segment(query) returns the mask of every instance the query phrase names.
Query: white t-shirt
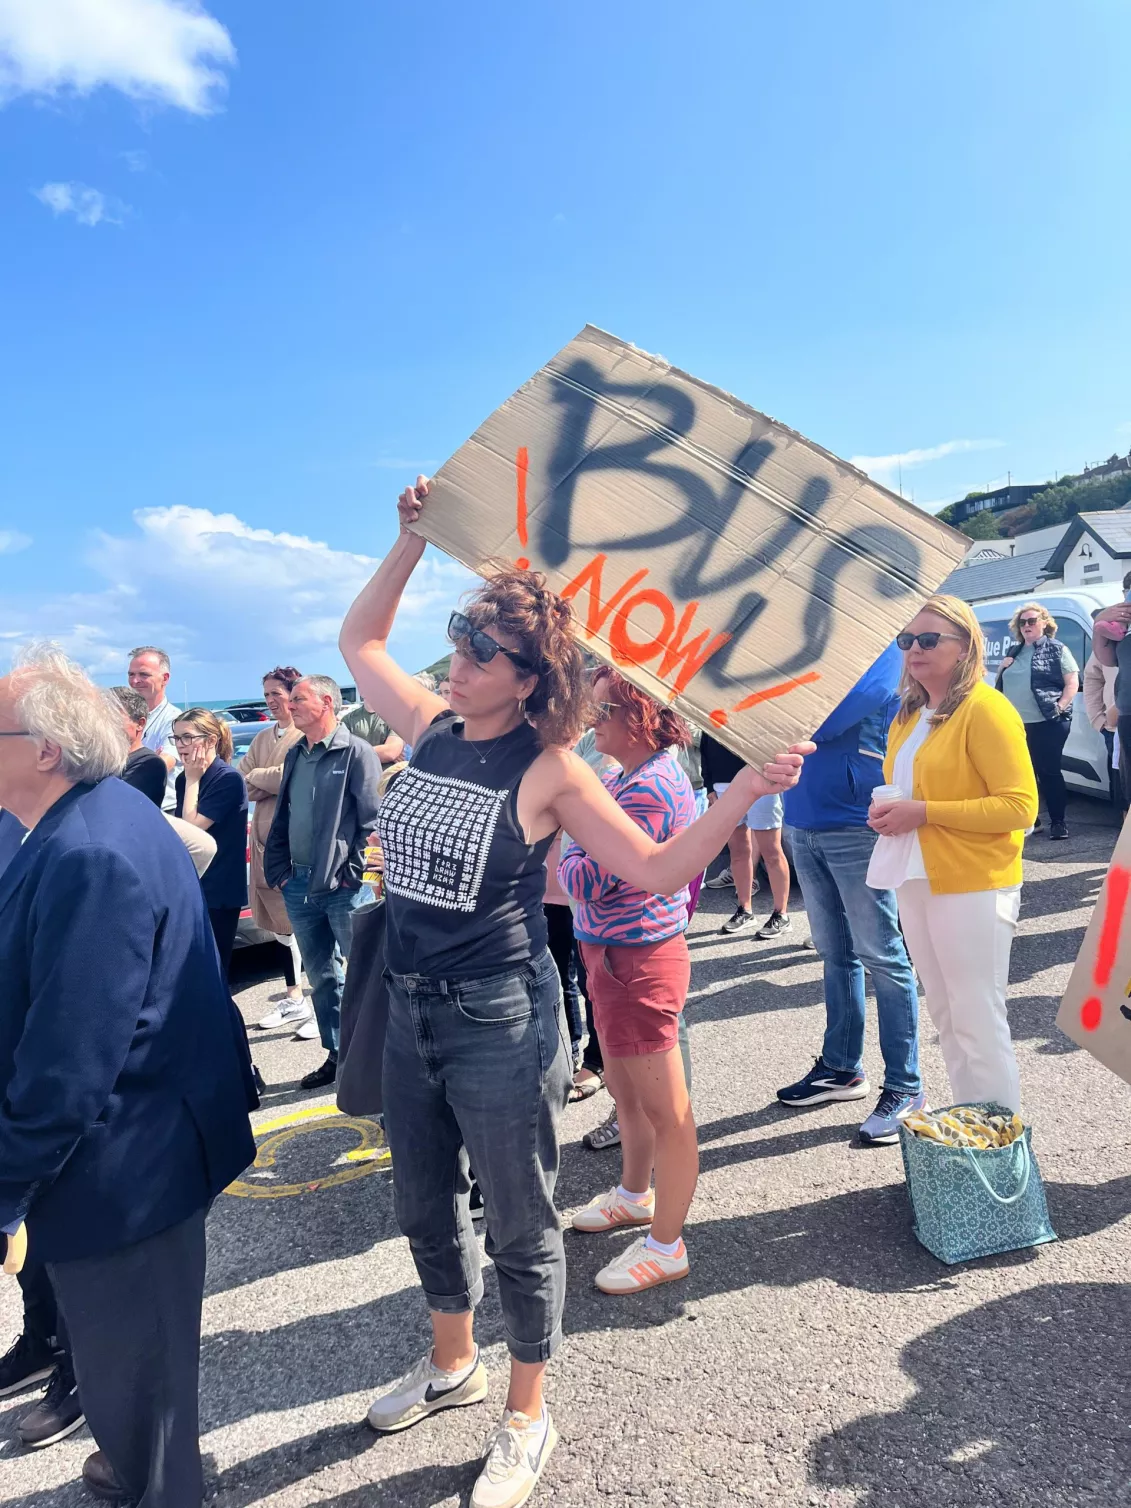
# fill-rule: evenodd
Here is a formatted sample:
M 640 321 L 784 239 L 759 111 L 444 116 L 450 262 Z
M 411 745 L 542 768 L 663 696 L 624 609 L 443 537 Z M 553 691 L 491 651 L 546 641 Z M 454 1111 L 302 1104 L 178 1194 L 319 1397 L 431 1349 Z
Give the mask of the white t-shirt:
M 157 753 L 177 756 L 176 746 L 172 742 L 172 730 L 174 722 L 181 715 L 181 709 L 165 699 L 149 712 L 142 738 L 142 744 Z M 181 767 L 179 760 L 168 774 L 166 793 L 162 806 L 166 813 L 173 811 L 176 805 L 175 780 Z
M 869 888 L 894 889 L 908 880 L 927 878 L 917 828 L 897 836 L 879 836 L 872 852 L 866 879 Z M 920 711 L 918 720 L 895 756 L 891 783 L 899 788 L 910 799 L 914 789 L 914 762 L 918 751 L 931 731 L 929 720 L 933 710 L 924 706 Z

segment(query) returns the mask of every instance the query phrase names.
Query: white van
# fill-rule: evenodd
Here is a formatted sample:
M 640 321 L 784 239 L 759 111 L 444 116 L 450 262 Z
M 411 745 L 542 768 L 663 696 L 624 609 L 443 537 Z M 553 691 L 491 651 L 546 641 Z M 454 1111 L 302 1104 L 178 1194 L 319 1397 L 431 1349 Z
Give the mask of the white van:
M 984 632 L 987 679 L 992 685 L 1010 644 L 1009 623 L 1015 611 L 1027 601 L 1039 601 L 1058 623 L 1056 638 L 1067 646 L 1080 667 L 1081 683 L 1085 664 L 1091 653 L 1093 611 L 1123 599 L 1123 593 L 1118 584 L 1097 584 L 1092 588 L 1037 589 L 1030 594 L 970 604 Z M 1067 786 L 1071 791 L 1110 799 L 1106 747 L 1102 735 L 1092 727 L 1085 713 L 1082 692 L 1075 699 L 1071 729 L 1062 757 L 1062 768 Z

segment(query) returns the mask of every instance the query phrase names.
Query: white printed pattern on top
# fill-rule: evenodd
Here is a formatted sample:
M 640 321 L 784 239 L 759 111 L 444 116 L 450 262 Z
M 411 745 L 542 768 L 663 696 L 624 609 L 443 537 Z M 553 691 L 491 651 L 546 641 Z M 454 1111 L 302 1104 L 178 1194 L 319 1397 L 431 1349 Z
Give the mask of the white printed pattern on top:
M 429 772 L 410 766 L 385 794 L 379 807 L 379 831 L 384 858 L 386 891 L 420 903 L 470 913 L 475 910 L 492 841 L 509 789 L 494 789 L 463 779 Z

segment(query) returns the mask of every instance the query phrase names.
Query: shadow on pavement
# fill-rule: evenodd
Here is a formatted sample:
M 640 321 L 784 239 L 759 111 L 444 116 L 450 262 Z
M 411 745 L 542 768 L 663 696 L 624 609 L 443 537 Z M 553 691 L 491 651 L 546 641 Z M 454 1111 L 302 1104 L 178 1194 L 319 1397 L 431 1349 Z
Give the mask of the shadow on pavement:
M 853 1489 L 858 1508 L 890 1508 L 894 1502 L 928 1508 L 1006 1508 L 1042 1503 L 1114 1508 L 1131 1500 L 1131 1441 L 1124 1388 L 1116 1382 L 1127 1377 L 1126 1339 L 1131 1313 L 1131 1300 L 1124 1284 L 1046 1284 L 983 1305 L 933 1329 L 904 1347 L 900 1364 L 919 1390 L 900 1410 L 867 1416 L 818 1440 L 811 1455 L 810 1479 L 824 1487 Z

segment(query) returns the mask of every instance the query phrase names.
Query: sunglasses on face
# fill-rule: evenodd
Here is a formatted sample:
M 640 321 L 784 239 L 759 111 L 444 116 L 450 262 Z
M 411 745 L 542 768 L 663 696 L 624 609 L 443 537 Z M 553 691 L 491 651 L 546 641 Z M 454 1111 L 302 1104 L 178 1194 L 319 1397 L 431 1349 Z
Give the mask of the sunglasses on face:
M 599 701 L 594 704 L 595 712 L 595 722 L 600 723 L 604 722 L 612 718 L 619 709 L 617 704 L 606 701 Z
M 450 641 L 456 644 L 466 643 L 474 660 L 481 666 L 487 665 L 500 653 L 510 660 L 517 668 L 527 674 L 535 674 L 535 669 L 524 656 L 501 645 L 483 630 L 475 628 L 465 614 L 455 611 L 450 616 L 447 633 Z
M 1018 619 L 1018 623 L 1021 628 L 1040 625 L 1042 620 L 1037 617 L 1027 617 Z
M 957 642 L 965 642 L 963 636 L 952 634 L 929 631 L 917 634 L 902 632 L 896 636 L 896 644 L 901 651 L 908 652 L 917 643 L 921 649 L 929 651 L 935 649 L 941 640 L 946 639 L 953 640 Z

